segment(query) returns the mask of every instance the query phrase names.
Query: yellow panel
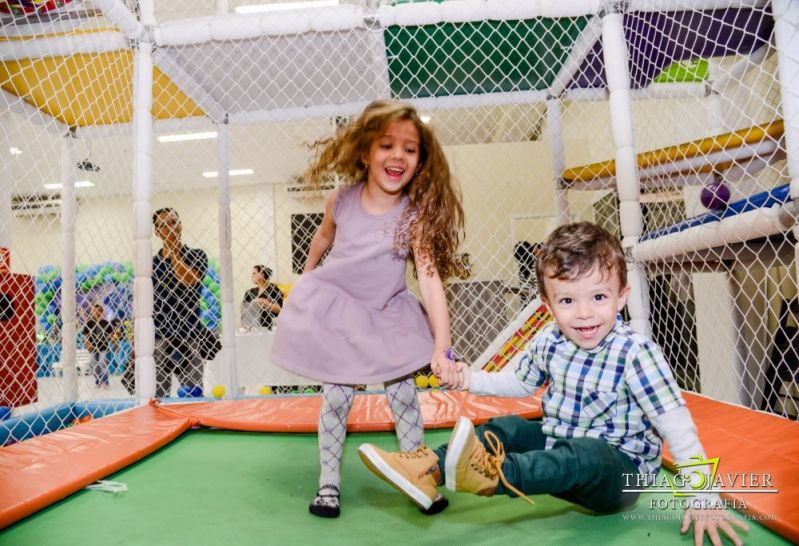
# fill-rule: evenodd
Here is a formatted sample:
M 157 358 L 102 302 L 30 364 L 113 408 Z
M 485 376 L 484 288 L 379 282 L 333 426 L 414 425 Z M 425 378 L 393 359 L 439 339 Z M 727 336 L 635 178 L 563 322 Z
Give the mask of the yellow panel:
M 783 120 L 776 121 L 677 145 L 641 153 L 637 155 L 637 163 L 640 168 L 652 167 L 695 157 L 700 155 L 708 155 L 719 151 L 732 149 L 762 141 L 767 138 L 775 140 L 781 137 L 784 131 Z M 611 160 L 568 169 L 563 172 L 561 178 L 568 182 L 583 182 L 615 175 L 616 171 L 615 161 Z M 713 165 L 692 169 L 701 172 L 707 172 L 713 170 Z M 722 170 L 724 166 L 730 166 L 731 162 L 723 165 L 716 165 L 715 169 Z
M 132 118 L 133 55 L 129 50 L 93 54 L 80 54 L 67 57 L 52 57 L 33 60 L 8 61 L 0 64 L 0 80 L 3 89 L 21 98 L 30 104 L 67 125 L 80 127 L 131 122 Z M 153 116 L 157 119 L 179 118 L 204 115 L 203 111 L 155 66 L 153 93 Z

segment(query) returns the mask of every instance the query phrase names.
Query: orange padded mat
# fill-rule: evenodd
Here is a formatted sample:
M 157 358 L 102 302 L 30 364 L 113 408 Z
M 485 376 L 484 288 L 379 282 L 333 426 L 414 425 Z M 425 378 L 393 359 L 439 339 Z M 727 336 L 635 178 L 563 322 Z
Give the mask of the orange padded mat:
M 708 458 L 719 457 L 718 474 L 761 475 L 768 474 L 777 493 L 721 493 L 722 498 L 735 499 L 746 504 L 746 509 L 742 511 L 758 518 L 758 522 L 794 542 L 799 544 L 799 422 L 790 421 L 776 416 L 717 401 L 700 395 L 683 393 L 698 430 L 699 436 Z M 668 466 L 674 463 L 671 454 L 666 450 L 663 463 Z

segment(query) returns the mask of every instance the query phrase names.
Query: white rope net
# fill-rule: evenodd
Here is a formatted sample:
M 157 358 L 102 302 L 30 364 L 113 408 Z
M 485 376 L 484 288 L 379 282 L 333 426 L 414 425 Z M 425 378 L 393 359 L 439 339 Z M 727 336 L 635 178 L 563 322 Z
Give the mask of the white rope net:
M 0 276 L 4 320 L 0 321 L 0 404 L 8 415 L 0 424 L 0 442 L 10 443 L 128 407 L 143 399 L 133 368 L 134 332 L 164 372 L 155 374 L 157 396 L 243 397 L 316 392 L 314 382 L 288 373 L 270 363 L 270 303 L 290 296 L 323 209 L 323 198 L 308 191 L 300 177 L 311 156 L 305 143 L 331 135 L 373 99 L 393 97 L 415 104 L 441 139 L 462 194 L 467 222 L 463 251 L 471 264 L 472 278 L 447 284 L 455 347 L 464 359 L 482 367 L 538 308 L 533 270 L 535 248 L 563 217 L 596 221 L 616 231 L 646 275 L 650 331 L 665 350 L 682 388 L 794 419 L 797 413 L 796 271 L 790 160 L 797 154 L 799 30 L 791 4 L 750 1 L 568 3 L 480 1 L 347 1 L 320 3 L 156 2 L 154 8 L 129 0 L 70 1 L 3 0 L 0 45 L 1 128 L 0 243 L 5 259 Z M 161 248 L 161 230 L 175 229 L 163 213 L 154 227 L 149 216 L 163 207 L 177 211 L 184 248 L 203 250 L 207 260 L 192 262 L 203 277 L 194 289 L 154 274 L 155 297 L 191 298 L 196 304 L 189 313 L 168 315 L 168 327 L 179 333 L 197 322 L 220 335 L 224 348 L 214 359 L 203 360 L 192 343 L 159 344 L 157 331 L 135 318 L 152 294 L 142 277 Z M 612 170 L 575 168 L 622 157 L 625 115 L 630 115 L 632 151 L 639 153 L 706 139 L 701 144 L 648 155 L 638 168 L 641 233 L 618 213 L 631 198 Z M 144 49 L 153 55 L 152 152 L 142 164 L 134 129 L 136 59 Z M 608 96 L 607 55 L 628 57 L 630 108 Z M 603 25 L 620 13 L 626 54 L 602 43 Z M 708 213 L 702 201 L 723 211 L 688 230 L 638 237 Z M 272 276 L 249 302 L 246 293 L 256 287 L 253 266 L 267 267 Z M 430 387 L 424 369 L 416 384 Z M 184 251 L 188 262 L 203 254 Z

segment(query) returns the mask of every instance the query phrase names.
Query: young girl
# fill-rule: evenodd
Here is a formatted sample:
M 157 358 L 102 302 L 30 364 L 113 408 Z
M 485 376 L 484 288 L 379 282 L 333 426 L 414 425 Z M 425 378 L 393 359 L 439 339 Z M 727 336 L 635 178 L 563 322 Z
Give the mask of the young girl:
M 413 107 L 394 101 L 377 101 L 369 104 L 359 118 L 332 138 L 314 143 L 318 154 L 305 179 L 317 185 L 334 173 L 347 182 L 328 197 L 322 222 L 312 240 L 304 274 L 295 285 L 279 317 L 271 359 L 280 366 L 324 383 L 318 430 L 321 470 L 318 491 L 308 509 L 321 518 L 339 516 L 340 463 L 355 384 L 384 383 L 401 449 L 411 451 L 423 445 L 423 422 L 412 373 L 429 363 L 436 373 L 451 355 L 450 321 L 442 280 L 452 276 L 466 277 L 467 273 L 455 252 L 463 234 L 464 217 L 459 194 L 454 187 L 442 148 L 431 130 L 422 122 Z M 407 290 L 405 276 L 407 259 L 414 265 L 424 306 Z M 447 500 L 441 496 L 426 512 L 434 513 L 446 508 Z M 316 268 L 322 256 L 332 246 L 323 266 Z

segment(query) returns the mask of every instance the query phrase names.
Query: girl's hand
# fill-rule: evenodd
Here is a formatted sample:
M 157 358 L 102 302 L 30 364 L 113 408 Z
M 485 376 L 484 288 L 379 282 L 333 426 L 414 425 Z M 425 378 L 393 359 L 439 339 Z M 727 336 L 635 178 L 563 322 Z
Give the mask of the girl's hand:
M 439 379 L 443 387 L 459 389 L 468 388 L 468 382 L 464 387 L 464 374 L 463 369 L 468 374 L 468 366 L 462 362 L 457 362 L 449 358 L 445 355 L 441 355 L 435 354 L 431 363 L 431 370 Z
M 468 390 L 470 382 L 470 369 L 467 363 L 457 361 L 459 362 L 450 361 L 447 369 L 443 370 L 440 379 L 441 385 L 446 388 L 462 390 Z

